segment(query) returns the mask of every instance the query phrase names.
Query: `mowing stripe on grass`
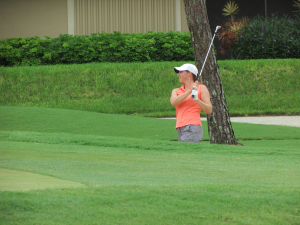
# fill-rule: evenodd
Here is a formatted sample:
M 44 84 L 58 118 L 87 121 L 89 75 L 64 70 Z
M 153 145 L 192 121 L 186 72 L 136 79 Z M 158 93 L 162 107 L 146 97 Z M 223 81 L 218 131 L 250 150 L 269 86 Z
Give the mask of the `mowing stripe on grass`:
M 0 191 L 27 191 L 40 189 L 57 188 L 66 188 L 83 187 L 84 185 L 78 182 L 76 182 L 54 178 L 49 176 L 42 175 L 29 172 L 13 170 L 0 168 Z

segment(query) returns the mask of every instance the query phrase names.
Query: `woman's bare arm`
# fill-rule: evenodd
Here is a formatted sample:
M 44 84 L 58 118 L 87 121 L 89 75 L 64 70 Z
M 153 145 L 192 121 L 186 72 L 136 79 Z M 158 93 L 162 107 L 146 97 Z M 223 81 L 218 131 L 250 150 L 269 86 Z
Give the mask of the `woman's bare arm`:
M 212 112 L 212 107 L 210 99 L 210 94 L 206 86 L 205 85 L 201 85 L 201 100 L 199 99 L 196 100 L 197 103 L 206 114 L 211 114 Z
M 172 106 L 176 106 L 183 102 L 184 100 L 185 99 L 191 94 L 192 90 L 192 89 L 189 90 L 182 94 L 178 96 L 177 97 L 177 93 L 178 87 L 177 89 L 173 89 L 171 95 L 170 102 Z

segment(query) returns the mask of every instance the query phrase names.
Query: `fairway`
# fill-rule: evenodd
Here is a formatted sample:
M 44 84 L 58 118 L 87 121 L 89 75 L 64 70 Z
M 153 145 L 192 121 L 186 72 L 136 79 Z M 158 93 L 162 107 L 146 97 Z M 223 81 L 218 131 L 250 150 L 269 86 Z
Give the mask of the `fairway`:
M 0 107 L 0 224 L 281 224 L 299 224 L 300 217 L 300 128 L 279 126 L 232 123 L 237 138 L 244 146 L 215 145 L 208 143 L 207 124 L 203 122 L 205 139 L 200 143 L 178 143 L 174 120 L 167 120 L 120 115 L 115 115 L 69 110 L 23 107 Z

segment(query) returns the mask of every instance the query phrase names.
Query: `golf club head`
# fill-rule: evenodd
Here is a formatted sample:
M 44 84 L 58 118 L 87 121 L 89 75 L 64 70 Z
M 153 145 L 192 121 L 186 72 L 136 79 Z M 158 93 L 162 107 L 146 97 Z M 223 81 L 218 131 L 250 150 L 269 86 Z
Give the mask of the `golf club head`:
M 216 33 L 221 27 L 222 26 L 217 26 L 215 32 Z

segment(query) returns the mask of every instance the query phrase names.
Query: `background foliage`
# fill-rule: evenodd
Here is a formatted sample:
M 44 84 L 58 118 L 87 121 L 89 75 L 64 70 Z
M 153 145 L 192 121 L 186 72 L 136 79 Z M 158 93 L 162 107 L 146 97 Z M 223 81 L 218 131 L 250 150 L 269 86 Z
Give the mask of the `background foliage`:
M 170 61 L 193 60 L 194 57 L 189 32 L 177 32 L 171 31 L 167 33 L 157 32 L 122 34 L 120 32 L 108 33 L 99 33 L 88 36 L 74 36 L 65 34 L 53 39 L 48 36 L 44 39 L 40 39 L 40 37 L 26 38 L 23 37 L 0 40 L 0 66 L 48 65 L 55 64 L 78 64 L 90 62 L 135 62 L 158 61 Z
M 270 18 L 266 19 L 261 17 L 258 17 L 252 20 L 251 21 L 249 26 L 243 30 L 240 36 L 237 41 L 233 50 L 235 58 L 240 59 L 259 59 L 292 58 L 300 58 L 300 26 L 299 13 L 294 19 L 290 17 L 286 16 L 280 18 L 274 15 Z
M 96 33 L 89 36 L 74 36 L 65 34 L 53 39 L 48 36 L 44 40 L 37 36 L 30 38 L 20 37 L 0 40 L 0 66 L 52 65 L 57 64 L 79 64 L 93 62 L 145 62 L 168 61 L 194 61 L 194 55 L 189 32 L 177 32 L 171 31 L 166 33 L 158 32 L 123 34 L 119 32 L 109 33 Z M 286 16 L 280 18 L 275 15 L 267 19 L 260 17 L 251 20 L 249 26 L 245 26 L 249 23 L 248 19 L 233 21 L 229 20 L 218 34 L 219 39 L 222 41 L 221 52 L 225 54 L 229 47 L 231 58 L 239 59 L 256 59 L 279 58 L 300 58 L 300 24 L 299 20 L 300 14 L 296 14 L 294 18 Z
M 73 109 L 115 114 L 129 114 L 160 117 L 175 116 L 175 109 L 169 102 L 171 90 L 181 86 L 172 68 L 181 65 L 187 62 L 149 62 L 147 63 L 97 63 L 65 65 L 9 67 L 0 67 L 0 105 L 13 106 L 32 106 L 39 107 Z M 220 72 L 230 114 L 231 116 L 244 115 L 271 114 L 300 114 L 300 83 L 299 79 L 300 73 L 300 59 L 275 59 L 273 60 L 231 60 L 219 61 Z

